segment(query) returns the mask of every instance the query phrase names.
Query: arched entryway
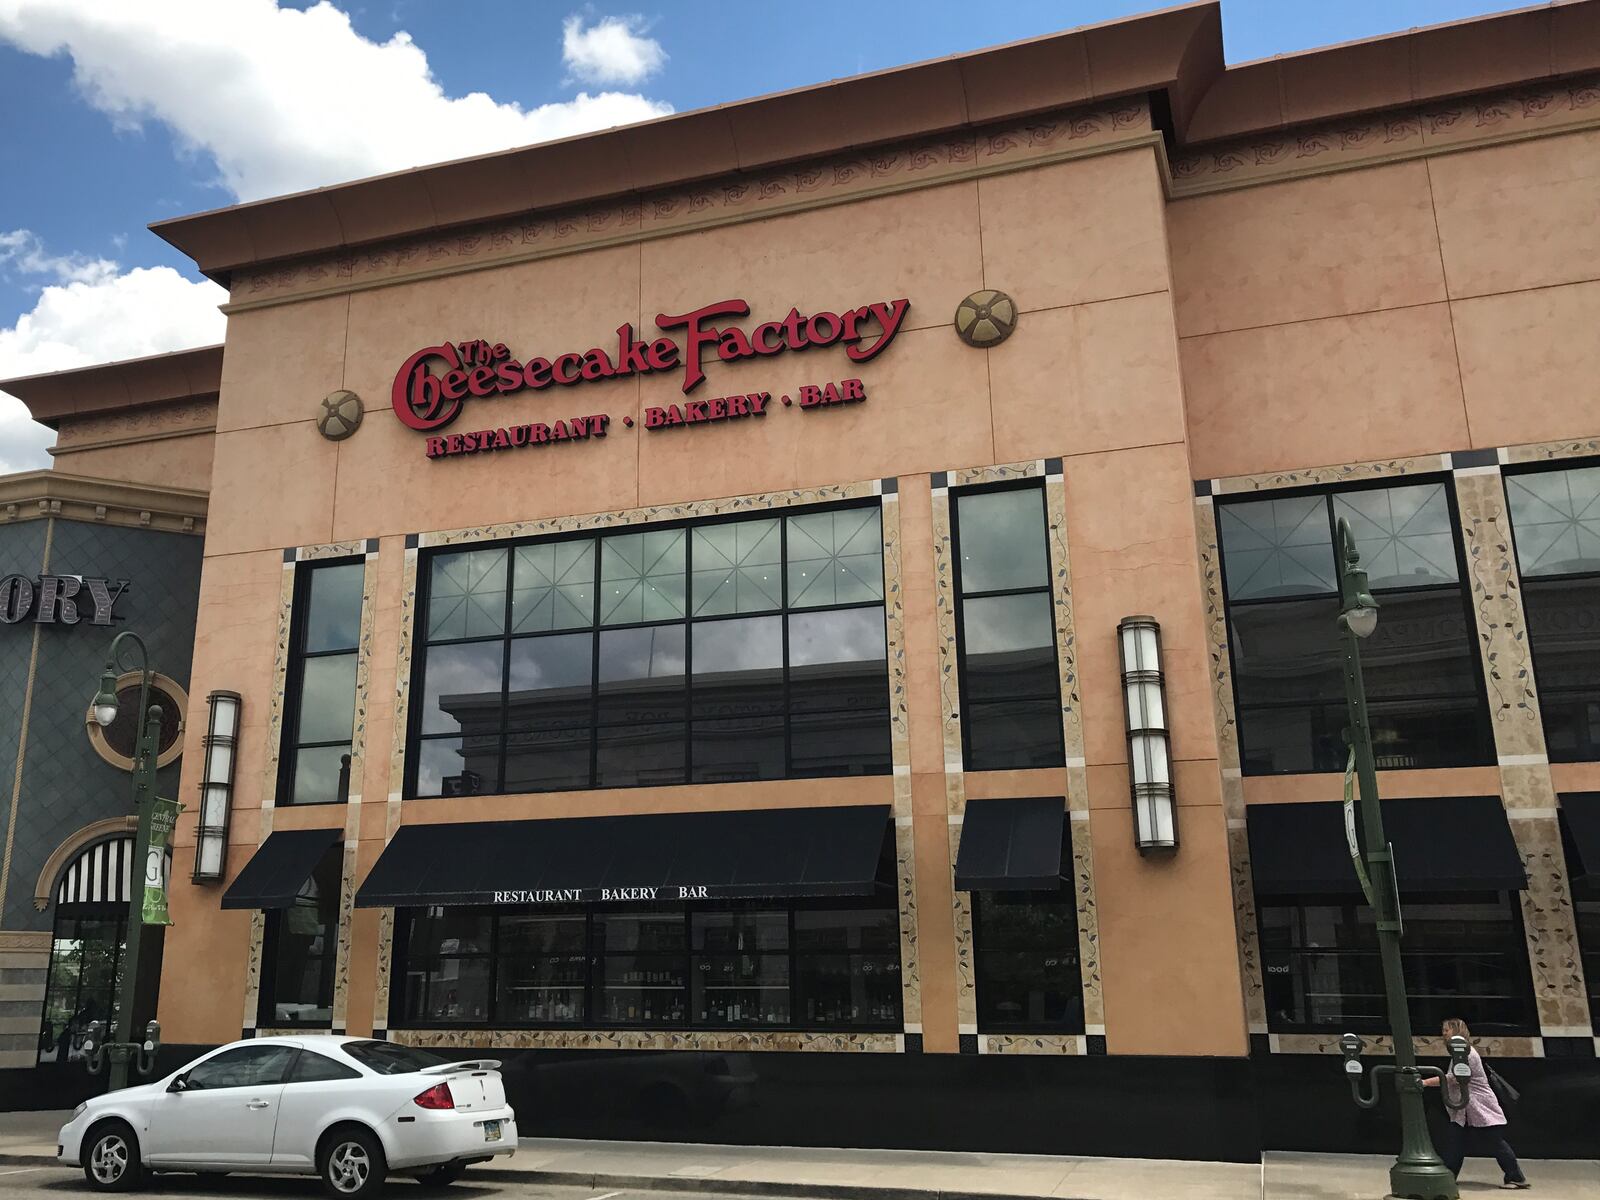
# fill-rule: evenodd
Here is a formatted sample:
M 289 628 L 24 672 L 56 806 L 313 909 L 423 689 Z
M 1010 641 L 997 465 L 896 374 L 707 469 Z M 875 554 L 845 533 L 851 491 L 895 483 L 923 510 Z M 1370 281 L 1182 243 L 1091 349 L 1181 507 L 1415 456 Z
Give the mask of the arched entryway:
M 39 1063 L 64 1063 L 80 1060 L 85 1032 L 91 1021 L 113 1022 L 116 1018 L 126 937 L 134 848 L 133 836 L 120 835 L 93 842 L 79 851 L 62 870 L 54 892 L 54 923 L 39 1041 Z

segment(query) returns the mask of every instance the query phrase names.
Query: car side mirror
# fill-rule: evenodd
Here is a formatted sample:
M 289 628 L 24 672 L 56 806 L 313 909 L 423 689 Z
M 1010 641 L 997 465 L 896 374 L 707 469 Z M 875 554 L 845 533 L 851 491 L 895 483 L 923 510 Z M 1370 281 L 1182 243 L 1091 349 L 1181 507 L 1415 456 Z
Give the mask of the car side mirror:
M 187 1090 L 187 1074 L 180 1074 L 173 1079 L 167 1090 L 170 1093 L 181 1093 Z

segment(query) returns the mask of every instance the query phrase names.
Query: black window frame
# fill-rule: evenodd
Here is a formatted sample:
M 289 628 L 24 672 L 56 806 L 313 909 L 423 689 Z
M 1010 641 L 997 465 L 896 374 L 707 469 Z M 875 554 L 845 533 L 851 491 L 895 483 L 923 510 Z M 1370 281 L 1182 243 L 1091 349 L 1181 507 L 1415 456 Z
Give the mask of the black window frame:
M 347 656 L 355 658 L 358 674 L 360 653 L 359 634 L 355 645 L 349 648 L 307 652 L 305 647 L 310 621 L 310 595 L 313 577 L 318 570 L 365 564 L 364 555 L 296 562 L 291 605 L 291 625 L 283 699 L 283 717 L 281 729 L 274 807 L 304 807 L 347 803 L 351 755 L 348 751 L 342 757 L 335 797 L 327 800 L 296 803 L 293 799 L 298 755 L 301 750 L 350 746 L 349 740 L 309 742 L 299 742 L 298 736 L 301 713 L 301 696 L 306 662 L 311 659 Z M 351 700 L 353 714 L 356 696 L 353 690 Z M 358 628 L 362 615 L 358 609 Z
M 317 999 L 326 999 L 329 1017 L 308 1020 L 276 1016 L 278 961 L 283 936 L 282 926 L 293 906 L 265 911 L 260 968 L 257 1022 L 258 1028 L 290 1028 L 298 1030 L 331 1029 L 333 997 L 336 987 L 337 951 L 342 901 L 344 844 L 341 838 L 335 841 L 323 852 L 310 878 L 330 866 L 334 881 L 332 922 L 324 925 L 324 949 L 315 957 L 322 961 L 322 990 Z
M 1517 566 L 1534 679 L 1540 700 L 1541 730 L 1545 740 L 1547 756 L 1551 762 L 1588 762 L 1600 760 L 1600 731 L 1595 736 L 1596 753 L 1589 754 L 1552 747 L 1550 719 L 1545 699 L 1591 696 L 1600 702 L 1600 680 L 1590 686 L 1550 687 L 1541 676 L 1539 645 L 1529 607 L 1537 607 L 1537 598 L 1546 584 L 1591 585 L 1600 597 L 1600 570 L 1524 575 L 1515 521 L 1511 508 L 1509 493 L 1506 493 L 1506 517 L 1511 536 L 1513 559 Z M 1600 457 L 1583 457 L 1502 467 L 1502 489 L 1506 488 L 1503 478 L 1543 474 L 1600 467 Z M 1600 1007 L 1600 996 L 1593 1002 Z
M 1476 702 L 1478 759 L 1442 767 L 1394 765 L 1377 765 L 1376 769 L 1449 769 L 1453 767 L 1492 765 L 1497 761 L 1482 661 L 1478 640 L 1458 504 L 1451 474 L 1430 473 L 1413 476 L 1386 477 L 1329 486 L 1322 484 L 1266 491 L 1233 493 L 1215 498 L 1214 509 L 1218 534 L 1217 570 L 1225 616 L 1230 675 L 1241 753 L 1241 771 L 1247 778 L 1336 772 L 1342 767 L 1317 768 L 1314 763 L 1308 770 L 1259 770 L 1244 756 L 1246 715 L 1251 712 L 1306 710 L 1314 706 L 1304 701 L 1243 704 L 1239 698 L 1239 673 L 1233 615 L 1240 608 L 1306 603 L 1340 603 L 1337 518 L 1332 499 L 1340 495 L 1436 484 L 1441 485 L 1450 521 L 1457 576 L 1453 582 L 1406 587 L 1373 587 L 1381 622 L 1383 598 L 1387 594 L 1444 595 L 1453 590 L 1460 600 Z M 1288 499 L 1320 497 L 1328 517 L 1330 556 L 1335 574 L 1333 590 L 1284 596 L 1257 597 L 1235 600 L 1230 594 L 1221 513 L 1227 506 Z M 1419 694 L 1402 696 L 1384 695 L 1383 702 L 1415 702 L 1458 698 Z M 1337 648 L 1338 627 L 1330 620 L 1328 630 L 1329 646 Z M 1336 707 L 1344 705 L 1343 697 L 1327 702 Z
M 1600 879 L 1590 877 L 1574 882 L 1571 886 L 1576 933 L 1580 960 L 1584 974 L 1591 1021 L 1595 1028 L 1600 1029 Z
M 466 739 L 461 731 L 424 734 L 423 688 L 429 651 L 436 646 L 501 643 L 501 694 L 495 786 L 469 795 L 515 795 L 562 791 L 594 791 L 617 787 L 708 785 L 723 782 L 767 782 L 783 779 L 892 775 L 893 694 L 890 682 L 887 621 L 889 580 L 880 580 L 883 596 L 874 600 L 822 605 L 791 604 L 789 580 L 789 519 L 823 513 L 869 510 L 876 514 L 881 538 L 883 506 L 879 496 L 818 505 L 789 506 L 521 538 L 511 538 L 429 547 L 419 557 L 410 684 L 412 699 L 408 712 L 403 795 L 407 800 L 453 798 L 450 793 L 420 794 L 418 784 L 424 742 Z M 797 770 L 794 752 L 796 717 L 793 702 L 790 626 L 795 617 L 859 610 L 880 612 L 884 628 L 884 706 L 882 712 L 881 756 L 847 771 Z M 672 778 L 602 785 L 599 764 L 602 731 L 628 727 L 600 719 L 600 661 L 603 634 L 666 627 L 684 631 L 684 679 L 682 716 L 663 723 L 682 726 L 682 770 Z M 589 782 L 570 786 L 509 790 L 506 769 L 510 755 L 509 700 L 512 647 L 517 642 L 585 633 L 592 638 L 588 724 L 570 726 L 588 732 Z M 781 629 L 783 712 L 773 717 L 694 717 L 694 632 L 697 627 L 763 617 L 777 618 Z M 694 616 L 694 530 L 766 519 L 778 523 L 779 604 L 762 610 Z M 602 620 L 599 599 L 606 538 L 623 534 L 684 531 L 685 613 L 669 620 L 607 623 Z M 594 610 L 589 625 L 514 633 L 513 601 L 516 591 L 514 556 L 518 547 L 590 541 L 594 546 Z M 505 610 L 500 632 L 467 637 L 429 639 L 432 564 L 437 557 L 480 550 L 500 550 L 506 552 Z M 784 755 L 782 774 L 751 779 L 695 779 L 694 728 L 725 719 L 782 720 Z M 846 717 L 855 709 L 810 710 L 797 714 L 809 718 Z
M 979 890 L 970 893 L 971 912 L 973 976 L 979 1034 L 1080 1035 L 1086 1033 L 1081 951 L 1081 926 L 1072 866 L 1071 830 L 1063 829 L 1061 860 L 1062 883 L 1058 889 L 1013 891 Z M 1006 897 L 1010 903 L 1047 904 L 1067 910 L 1072 916 L 1071 941 L 1060 953 L 1070 958 L 1076 998 L 1075 1011 L 1061 1021 L 997 1021 L 984 1018 L 985 958 L 992 955 L 1029 953 L 1043 958 L 1051 952 L 1042 947 L 1026 951 L 984 945 L 984 909 L 997 902 L 999 897 Z
M 1052 769 L 1066 765 L 1060 674 L 1060 650 L 1054 598 L 1054 573 L 1056 568 L 1050 548 L 1050 512 L 1044 478 L 1030 477 L 950 489 L 948 494 L 951 549 L 953 603 L 957 650 L 957 688 L 960 707 L 963 763 L 970 770 Z M 1053 693 L 1012 697 L 1018 701 L 1053 704 L 1056 719 L 1051 723 L 1055 738 L 1055 757 L 1050 763 L 1014 763 L 1006 765 L 974 767 L 973 736 L 975 725 L 969 718 L 970 709 L 965 611 L 967 601 L 1027 595 L 1043 595 L 1049 614 Z M 1013 588 L 971 591 L 964 589 L 960 534 L 960 500 L 964 497 L 1025 490 L 1036 493 L 1040 501 L 1044 530 L 1045 579 L 1043 584 Z
M 52 1000 L 60 995 L 57 943 L 74 940 L 81 944 L 85 939 L 63 937 L 63 922 L 72 921 L 74 932 L 81 932 L 82 921 L 111 922 L 117 935 L 112 944 L 109 988 L 91 998 L 106 1001 L 105 1009 L 89 1019 L 100 1020 L 107 1029 L 114 1028 L 117 1011 L 123 997 L 120 981 L 125 965 L 129 906 L 126 901 L 85 901 L 81 902 L 55 902 L 51 939 L 51 951 L 46 967 L 45 992 L 41 1003 L 38 1054 L 46 1050 L 45 1023 L 49 1019 Z M 81 964 L 72 986 L 71 1016 L 60 1030 L 51 1025 L 49 1044 L 57 1049 L 58 1057 L 52 1062 L 38 1062 L 39 1067 L 64 1066 L 73 1061 L 70 1056 L 74 1048 L 82 1043 L 87 1023 L 75 1023 L 83 1015 L 85 999 Z
M 1540 1029 L 1519 893 L 1511 891 L 1474 891 L 1407 894 L 1402 898 L 1406 906 L 1487 904 L 1492 901 L 1503 907 L 1509 919 L 1504 951 L 1515 974 L 1512 984 L 1520 989 L 1517 995 L 1497 998 L 1521 1004 L 1520 1022 L 1490 1022 L 1468 1016 L 1470 1026 L 1482 1036 L 1538 1036 Z M 1264 925 L 1263 914 L 1268 909 L 1298 910 L 1302 924 L 1307 907 L 1330 907 L 1350 910 L 1355 916 L 1372 911 L 1360 895 L 1308 894 L 1256 897 L 1257 924 L 1269 1032 L 1282 1034 L 1385 1033 L 1390 1029 L 1386 1012 L 1379 1011 L 1368 1019 L 1342 1012 L 1322 1023 L 1282 1019 L 1271 1003 L 1274 987 L 1269 956 L 1276 952 L 1258 932 Z M 1413 1026 L 1427 1034 L 1447 1016 L 1463 1016 L 1466 1008 L 1458 1002 L 1450 1005 L 1443 996 L 1407 996 Z M 1374 924 L 1371 947 L 1291 947 L 1291 952 L 1368 958 L 1378 965 L 1380 953 Z M 1416 922 L 1410 922 L 1402 949 L 1402 963 L 1424 954 L 1445 955 L 1451 951 L 1417 947 Z M 1430 1024 L 1427 1015 L 1418 1011 L 1418 1002 L 1450 1009 Z M 1480 1001 L 1483 997 L 1461 996 L 1461 1000 Z
M 406 1016 L 406 975 L 410 960 L 411 909 L 398 910 L 392 954 L 389 1023 L 391 1029 L 461 1029 L 591 1030 L 669 1032 L 899 1033 L 903 1028 L 903 991 L 900 917 L 895 889 L 881 882 L 873 895 L 858 897 L 694 901 L 639 905 L 497 905 L 453 906 L 444 910 L 489 917 L 489 948 L 461 956 L 485 961 L 489 970 L 484 984 L 488 1009 L 483 1019 L 431 1020 Z M 788 1021 L 699 1019 L 694 1012 L 696 990 L 692 981 L 700 962 L 728 956 L 726 950 L 694 950 L 695 916 L 708 913 L 773 912 L 787 912 L 787 941 L 785 950 L 733 951 L 751 956 L 784 956 L 788 963 Z M 501 952 L 501 918 L 533 914 L 582 917 L 585 922 L 583 1012 L 568 1020 L 506 1020 L 498 1013 L 502 967 L 514 957 Z M 597 919 L 647 914 L 670 915 L 681 921 L 681 951 L 649 954 L 680 959 L 682 982 L 641 985 L 680 992 L 683 1020 L 605 1019 L 601 1014 L 607 990 L 602 964 L 608 955 L 627 956 L 631 951 L 603 951 L 598 947 Z M 886 960 L 885 971 L 894 978 L 890 1011 L 882 1017 L 821 1022 L 801 1016 L 816 978 L 804 972 L 803 962 L 845 956 Z M 881 951 L 828 948 L 802 949 L 796 937 L 796 915 L 802 912 L 854 912 L 865 910 L 886 914 L 893 928 L 892 949 Z M 752 985 L 734 991 L 761 990 Z M 620 984 L 618 991 L 638 989 Z

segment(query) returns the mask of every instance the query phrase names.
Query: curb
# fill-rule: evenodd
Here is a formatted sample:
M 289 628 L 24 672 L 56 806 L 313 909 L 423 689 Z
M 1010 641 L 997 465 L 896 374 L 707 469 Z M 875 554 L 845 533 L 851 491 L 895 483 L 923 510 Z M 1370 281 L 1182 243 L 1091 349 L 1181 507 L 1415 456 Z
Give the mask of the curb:
M 814 1200 L 998 1200 L 1044 1200 L 1040 1195 L 867 1185 L 813 1184 L 773 1181 L 613 1174 L 474 1167 L 469 1178 L 475 1180 L 586 1188 L 594 1190 L 612 1189 L 770 1197 L 810 1198 Z M 0 1153 L 0 1166 L 64 1166 L 52 1155 Z

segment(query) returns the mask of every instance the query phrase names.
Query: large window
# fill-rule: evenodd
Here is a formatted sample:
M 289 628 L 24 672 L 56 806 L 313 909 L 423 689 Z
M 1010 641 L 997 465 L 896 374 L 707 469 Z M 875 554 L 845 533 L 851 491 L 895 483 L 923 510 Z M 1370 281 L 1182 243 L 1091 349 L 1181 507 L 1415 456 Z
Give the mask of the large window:
M 1592 1021 L 1600 1028 L 1600 881 L 1586 880 L 1574 883 L 1572 891 L 1577 932 Z
M 1436 1031 L 1446 1018 L 1462 1018 L 1477 1034 L 1530 1035 L 1538 1032 L 1517 894 L 1485 893 L 1450 896 L 1406 897 L 1402 963 L 1413 1027 L 1424 1032 Z M 1257 907 L 1270 1030 L 1277 1032 L 1380 1032 L 1388 1029 L 1382 969 L 1372 908 L 1357 900 L 1308 897 L 1301 903 L 1263 902 Z
M 1381 614 L 1376 631 L 1360 647 L 1377 768 L 1422 768 L 1476 765 L 1495 762 L 1467 595 L 1461 583 L 1450 489 L 1441 481 L 1217 504 L 1243 770 L 1248 775 L 1342 770 L 1346 762 L 1346 704 L 1342 678 L 1335 521 L 1347 517 Z
M 399 913 L 392 1020 L 397 1027 L 425 1026 L 816 1030 L 899 1029 L 901 1018 L 899 931 L 893 896 L 831 901 L 747 901 L 617 908 L 585 907 L 428 908 Z
M 1065 881 L 1060 889 L 1034 892 L 976 892 L 972 895 L 975 977 L 979 1030 L 987 1032 L 1082 1033 L 1084 1027 L 1076 900 L 1071 884 Z M 1072 876 L 1063 846 L 1063 876 Z
M 420 620 L 425 643 L 414 683 L 411 795 L 432 796 L 886 773 L 891 769 L 880 510 L 875 503 L 820 511 L 750 517 L 436 553 L 426 561 L 426 598 Z
M 302 565 L 298 568 L 291 636 L 291 660 L 286 686 L 287 707 L 285 716 L 277 802 L 283 805 L 343 802 L 348 789 L 347 771 L 353 731 L 359 634 L 364 571 L 362 560 Z
M 39 1046 L 39 1061 L 63 1063 L 79 1060 L 88 1025 L 97 1020 L 110 1028 L 117 1018 L 128 906 L 125 902 L 58 903 L 46 983 L 46 992 Z
M 337 842 L 325 852 L 293 903 L 287 908 L 267 912 L 263 950 L 263 973 L 258 1020 L 262 1026 L 304 1026 L 327 1027 L 331 1022 L 341 885 L 342 845 Z
M 1064 762 L 1062 718 L 1043 489 L 1035 483 L 1028 486 L 966 492 L 955 495 L 953 544 L 957 565 L 957 612 L 964 763 L 969 771 L 1056 766 Z
M 1600 465 L 1505 475 L 1505 479 L 1548 753 L 1553 762 L 1600 759 Z

